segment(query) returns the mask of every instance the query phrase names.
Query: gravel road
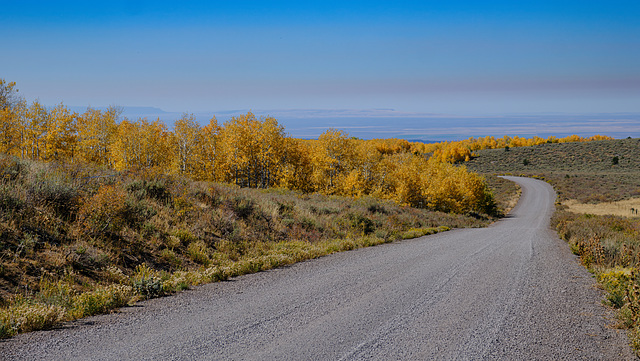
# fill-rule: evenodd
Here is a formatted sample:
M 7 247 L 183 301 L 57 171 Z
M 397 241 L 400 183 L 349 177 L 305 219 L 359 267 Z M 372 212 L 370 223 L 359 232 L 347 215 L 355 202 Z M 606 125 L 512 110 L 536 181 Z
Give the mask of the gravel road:
M 521 201 L 508 217 L 485 229 L 462 229 L 406 241 L 337 254 L 275 270 L 236 278 L 230 281 L 207 285 L 166 298 L 150 300 L 113 314 L 93 317 L 69 323 L 59 329 L 26 334 L 0 342 L 0 358 L 21 360 L 405 360 L 619 360 L 634 359 L 623 331 L 612 329 L 613 314 L 601 305 L 603 295 L 566 245 L 549 228 L 549 219 L 553 211 L 555 194 L 548 184 L 532 179 L 507 177 L 523 186 Z

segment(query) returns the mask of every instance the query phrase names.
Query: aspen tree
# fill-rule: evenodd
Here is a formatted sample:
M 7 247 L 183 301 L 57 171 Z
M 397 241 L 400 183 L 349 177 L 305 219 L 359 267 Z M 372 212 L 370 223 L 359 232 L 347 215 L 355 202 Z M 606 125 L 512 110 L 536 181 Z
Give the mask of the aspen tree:
M 307 141 L 297 139 L 287 138 L 284 139 L 285 145 L 285 155 L 283 163 L 283 169 L 279 185 L 294 190 L 299 190 L 303 192 L 312 192 L 317 189 L 313 179 L 313 146 Z
M 127 170 L 140 165 L 141 145 L 141 136 L 138 124 L 132 122 L 125 118 L 118 125 L 115 133 L 114 140 L 110 145 L 109 149 L 112 159 L 114 168 L 119 171 Z
M 48 110 L 36 100 L 31 105 L 27 110 L 27 121 L 25 133 L 26 133 L 26 145 L 25 145 L 27 157 L 31 159 L 43 159 L 45 155 L 46 143 L 46 137 L 48 125 L 51 120 L 50 114 Z
M 196 169 L 197 167 L 197 162 L 201 161 L 197 155 L 198 146 L 201 142 L 201 130 L 199 124 L 196 123 L 196 119 L 194 115 L 185 113 L 182 117 L 175 122 L 174 127 L 174 133 L 177 150 L 177 167 L 179 173 L 194 176 L 198 173 Z
M 325 190 L 330 193 L 336 185 L 338 180 L 344 171 L 347 170 L 347 163 L 353 155 L 353 148 L 352 143 L 345 132 L 333 129 L 329 129 L 320 135 L 318 139 L 322 154 L 314 159 L 319 163 L 317 168 L 323 172 L 322 177 L 327 177 L 327 181 Z
M 25 105 L 24 101 L 19 101 L 9 106 L 5 106 L 4 108 L 0 108 L 0 152 L 7 154 L 17 155 L 21 155 L 23 137 L 24 135 L 23 125 L 25 113 Z
M 72 159 L 73 157 L 77 135 L 77 122 L 78 114 L 70 111 L 61 103 L 50 111 L 50 116 L 49 121 L 44 128 L 46 129 L 45 140 L 44 159 L 49 160 L 55 160 Z
M 158 172 L 170 173 L 171 166 L 175 161 L 175 146 L 173 134 L 169 132 L 166 126 L 159 118 L 152 122 L 148 122 L 146 118 L 139 119 L 141 139 L 141 153 L 142 167 L 151 169 Z
M 109 151 L 110 145 L 116 132 L 117 126 L 116 122 L 120 112 L 117 108 L 112 106 L 103 111 L 95 109 L 89 108 L 78 118 L 77 127 L 78 137 L 76 154 L 77 158 L 85 162 L 89 162 L 100 165 L 111 165 L 111 159 Z
M 12 108 L 17 101 L 17 95 L 18 89 L 15 88 L 16 84 L 15 82 L 8 82 L 1 78 L 0 79 L 0 111 L 4 110 L 8 108 Z
M 221 130 L 220 136 L 222 149 L 224 156 L 227 170 L 224 180 L 228 182 L 232 182 L 238 186 L 251 187 L 251 173 L 250 169 L 254 160 L 257 146 L 257 141 L 255 137 L 257 129 L 255 116 L 250 112 L 245 115 L 236 116 L 225 122 Z
M 258 143 L 260 148 L 258 152 L 259 156 L 259 165 L 257 171 L 258 172 L 256 181 L 259 187 L 266 188 L 278 183 L 284 168 L 284 163 L 287 149 L 285 142 L 286 137 L 283 126 L 279 125 L 276 119 L 272 117 L 266 117 L 259 120 Z
M 198 150 L 195 164 L 196 168 L 196 178 L 201 180 L 222 181 L 222 177 L 224 160 L 220 146 L 220 136 L 221 128 L 218 124 L 215 115 L 207 125 L 200 129 L 199 140 L 197 144 Z

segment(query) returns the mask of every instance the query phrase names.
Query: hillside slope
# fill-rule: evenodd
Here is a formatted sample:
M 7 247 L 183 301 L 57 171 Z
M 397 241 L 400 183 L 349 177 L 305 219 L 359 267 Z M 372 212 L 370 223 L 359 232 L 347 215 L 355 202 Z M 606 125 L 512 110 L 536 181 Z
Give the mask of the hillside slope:
M 579 256 L 583 265 L 593 273 L 607 294 L 604 303 L 618 310 L 616 327 L 627 329 L 630 341 L 636 353 L 640 355 L 640 243 L 640 218 L 630 213 L 630 208 L 636 210 L 640 194 L 640 139 L 624 139 L 581 143 L 547 144 L 530 147 L 478 151 L 475 158 L 466 164 L 469 169 L 488 175 L 509 173 L 542 177 L 552 183 L 560 197 L 552 223 L 561 238 L 567 241 L 573 252 Z M 584 203 L 582 209 L 566 207 L 577 202 Z M 612 209 L 626 204 L 624 215 Z
M 531 176 L 543 176 L 554 184 L 561 200 L 575 199 L 581 202 L 592 202 L 615 201 L 640 196 L 640 139 L 624 139 L 620 140 L 609 140 L 578 143 L 561 143 L 504 149 L 479 150 L 471 161 L 463 163 L 471 170 L 485 175 L 496 174 L 509 174 Z

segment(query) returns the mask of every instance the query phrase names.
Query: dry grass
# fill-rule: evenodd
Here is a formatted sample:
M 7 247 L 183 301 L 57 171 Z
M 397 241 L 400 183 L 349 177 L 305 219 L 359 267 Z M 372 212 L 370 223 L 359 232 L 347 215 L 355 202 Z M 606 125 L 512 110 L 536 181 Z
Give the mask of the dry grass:
M 493 175 L 489 175 L 484 178 L 495 196 L 496 202 L 500 213 L 505 214 L 512 210 L 517 204 L 521 194 L 521 187 L 515 183 Z
M 501 149 L 477 151 L 477 156 L 465 164 L 469 169 L 485 175 L 507 174 L 542 177 L 553 184 L 561 200 L 574 199 L 581 203 L 593 203 L 618 201 L 640 196 L 640 139 L 622 139 L 579 143 L 546 144 L 530 147 L 512 148 L 508 151 Z M 618 164 L 613 164 L 613 157 L 618 157 Z M 529 165 L 523 165 L 526 159 Z
M 575 254 L 579 255 L 583 264 L 594 274 L 607 293 L 605 304 L 618 309 L 619 327 L 629 329 L 630 342 L 640 356 L 640 218 L 630 211 L 640 209 L 640 139 L 624 139 L 579 143 L 547 144 L 531 147 L 478 151 L 477 157 L 466 164 L 471 169 L 489 177 L 496 174 L 507 174 L 531 176 L 546 180 L 554 186 L 561 202 L 551 222 L 561 238 L 567 241 Z
M 408 207 L 370 197 L 357 199 L 302 193 L 280 189 L 256 190 L 146 173 L 117 173 L 90 166 L 32 162 L 10 157 L 0 157 L 0 269 L 0 338 L 35 329 L 49 328 L 62 321 L 106 312 L 141 299 L 163 296 L 201 283 L 223 280 L 233 276 L 265 270 L 337 252 L 415 237 L 461 227 L 483 227 L 494 219 L 482 214 L 450 214 Z M 509 197 L 508 183 L 502 183 L 504 197 Z
M 615 202 L 591 203 L 580 203 L 575 200 L 568 200 L 561 203 L 565 206 L 568 212 L 598 215 L 612 215 L 626 217 L 640 217 L 640 198 L 633 198 L 631 199 Z

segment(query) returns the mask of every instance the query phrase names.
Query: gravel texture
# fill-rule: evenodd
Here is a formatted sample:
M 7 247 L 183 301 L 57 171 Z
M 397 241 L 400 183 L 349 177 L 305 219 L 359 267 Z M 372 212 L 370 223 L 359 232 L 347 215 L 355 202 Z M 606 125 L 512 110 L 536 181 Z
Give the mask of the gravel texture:
M 549 227 L 549 219 L 553 211 L 555 194 L 548 184 L 532 179 L 507 177 L 522 185 L 523 192 L 520 202 L 508 217 L 485 229 L 463 229 L 401 242 L 337 254 L 279 269 L 207 285 L 169 297 L 143 302 L 114 314 L 92 317 L 68 323 L 59 329 L 25 334 L 0 342 L 0 357 L 13 360 L 386 360 L 635 360 L 624 331 L 612 329 L 613 313 L 600 304 L 603 296 L 590 275 Z

